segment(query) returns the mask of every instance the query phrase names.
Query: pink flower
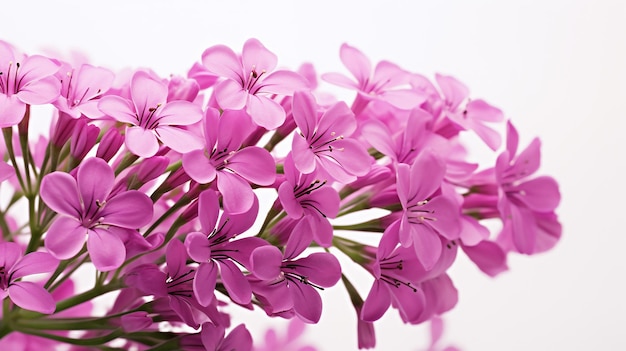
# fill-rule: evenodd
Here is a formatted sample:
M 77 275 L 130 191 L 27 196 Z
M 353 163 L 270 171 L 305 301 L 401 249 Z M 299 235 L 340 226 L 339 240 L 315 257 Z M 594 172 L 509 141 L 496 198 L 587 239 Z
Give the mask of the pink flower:
M 336 190 L 327 184 L 326 180 L 318 180 L 316 173 L 305 174 L 299 173 L 295 167 L 290 153 L 284 161 L 284 171 L 286 178 L 284 182 L 280 185 L 278 191 L 279 199 L 288 216 L 293 219 L 300 220 L 306 217 L 307 223 L 311 225 L 310 232 L 312 232 L 314 240 L 320 245 L 324 247 L 328 247 L 332 245 L 333 230 L 328 218 L 335 218 L 339 211 L 340 199 Z M 296 236 L 300 233 L 294 233 Z
M 60 111 L 69 115 L 73 118 L 79 118 L 81 114 L 93 119 L 102 117 L 103 113 L 98 108 L 98 101 L 99 97 L 110 89 L 114 79 L 114 74 L 110 70 L 100 67 L 96 67 L 86 64 L 82 64 L 77 70 L 72 68 L 68 65 L 64 65 L 59 72 L 61 84 L 61 92 L 59 97 L 54 104 Z
M 222 282 L 232 300 L 239 304 L 245 305 L 250 303 L 252 291 L 248 282 L 236 263 L 248 267 L 251 252 L 256 248 L 268 243 L 257 237 L 251 237 L 233 240 L 235 236 L 244 232 L 253 225 L 258 213 L 258 199 L 254 201 L 253 206 L 246 212 L 234 215 L 224 212 L 218 222 L 219 210 L 219 203 L 217 193 L 212 190 L 206 190 L 199 195 L 198 215 L 201 225 L 201 231 L 189 233 L 185 239 L 185 245 L 190 258 L 199 263 L 193 285 L 194 292 L 200 304 L 207 306 L 212 302 L 219 270 Z
M 33 105 L 46 104 L 55 100 L 59 95 L 61 84 L 54 75 L 60 67 L 49 59 L 38 55 L 27 56 L 18 52 L 15 48 L 5 42 L 0 41 L 0 112 L 0 129 L 16 125 L 22 120 L 26 111 L 26 105 Z
M 322 301 L 317 289 L 334 286 L 341 277 L 341 267 L 338 261 L 332 254 L 324 252 L 317 252 L 303 258 L 296 259 L 310 243 L 310 239 L 292 235 L 286 245 L 284 254 L 277 247 L 268 245 L 257 248 L 252 252 L 250 263 L 253 275 L 249 278 L 254 293 L 263 304 L 268 314 L 275 315 L 294 313 L 306 323 L 318 323 L 322 310 Z
M 317 351 L 317 349 L 310 345 L 303 345 L 301 338 L 305 331 L 306 324 L 299 319 L 295 318 L 290 320 L 285 334 L 282 330 L 279 330 L 284 328 L 268 329 L 265 334 L 264 343 L 262 346 L 257 345 L 254 347 L 254 351 L 274 351 L 278 350 L 283 351 Z
M 322 114 L 318 113 L 318 107 L 314 97 L 309 92 L 295 92 L 293 100 L 293 117 L 300 131 L 299 135 L 294 136 L 292 146 L 293 159 L 296 167 L 299 171 L 305 174 L 323 171 L 333 179 L 345 184 L 355 180 L 357 176 L 363 176 L 369 171 L 371 163 L 370 157 L 365 149 L 358 141 L 349 138 L 356 128 L 356 121 L 352 112 L 345 103 L 341 102 L 335 104 Z
M 221 45 L 214 46 L 206 49 L 202 56 L 202 63 L 210 71 L 228 79 L 218 84 L 215 88 L 215 95 L 217 102 L 222 109 L 245 109 L 256 124 L 267 129 L 274 129 L 278 127 L 284 122 L 286 116 L 282 106 L 266 95 L 276 94 L 283 95 L 292 95 L 294 91 L 307 88 L 307 81 L 296 73 L 283 70 L 274 71 L 277 63 L 277 57 L 269 51 L 257 39 L 249 39 L 245 44 L 240 58 L 228 47 Z
M 392 105 L 402 109 L 410 109 L 422 103 L 425 99 L 417 92 L 408 88 L 403 88 L 404 85 L 408 85 L 410 78 L 410 74 L 391 62 L 385 61 L 378 62 L 372 74 L 371 61 L 359 50 L 347 44 L 342 44 L 340 51 L 340 57 L 343 64 L 350 72 L 356 80 L 356 82 L 342 74 L 336 73 L 327 73 L 322 75 L 322 79 L 340 86 L 357 90 L 360 97 L 364 99 L 368 102 L 374 99 L 382 100 Z
M 422 283 L 440 275 L 448 269 L 456 257 L 456 246 L 445 244 L 444 238 L 437 238 L 438 242 L 440 255 L 429 269 L 425 269 L 412 248 L 396 247 L 398 240 L 400 226 L 399 222 L 395 222 L 385 230 L 378 249 L 376 259 L 368 268 L 376 278 L 364 303 L 361 313 L 361 318 L 368 323 L 380 319 L 391 305 L 399 310 L 401 318 L 407 323 L 416 323 L 422 319 L 424 312 L 427 308 L 427 297 L 422 287 Z M 442 247 L 448 247 L 442 251 Z
M 501 135 L 485 123 L 494 123 L 501 122 L 504 118 L 502 111 L 495 107 L 480 99 L 468 101 L 464 107 L 463 104 L 468 98 L 469 94 L 469 89 L 462 83 L 450 76 L 445 76 L 437 74 L 435 78 L 444 96 L 443 107 L 443 113 L 452 122 L 464 130 L 472 130 L 493 150 L 497 150 L 501 143 Z
M 182 127 L 196 123 L 202 119 L 202 112 L 199 106 L 187 101 L 179 101 L 167 102 L 168 88 L 166 84 L 154 78 L 146 72 L 138 71 L 133 75 L 130 85 L 131 100 L 118 96 L 111 95 L 101 98 L 98 107 L 101 111 L 117 120 L 117 121 L 130 124 L 126 129 L 126 145 L 133 154 L 142 157 L 151 157 L 157 153 L 159 146 L 159 140 L 166 146 L 177 152 L 184 153 L 201 147 L 201 139 Z
M 547 230 L 548 236 L 555 237 L 554 244 L 560 235 L 560 227 L 555 217 L 551 221 L 549 216 L 556 208 L 561 200 L 557 182 L 552 177 L 544 176 L 527 179 L 538 170 L 540 163 L 540 141 L 536 138 L 521 152 L 517 155 L 518 139 L 518 134 L 514 126 L 508 121 L 507 128 L 507 149 L 501 153 L 497 160 L 495 169 L 497 182 L 500 186 L 502 195 L 498 204 L 504 223 L 504 231 L 510 231 L 514 247 L 520 253 L 530 254 L 539 251 L 536 246 L 538 241 L 543 239 L 542 233 L 546 232 L 541 228 L 547 226 L 547 222 L 554 222 L 558 227 L 552 225 L 553 233 L 550 233 L 551 229 Z
M 401 219 L 399 239 L 401 244 L 405 247 L 413 245 L 418 258 L 426 270 L 430 270 L 438 260 L 441 253 L 441 245 L 439 236 L 452 240 L 458 239 L 460 231 L 459 210 L 454 199 L 450 198 L 440 190 L 445 170 L 445 166 L 441 160 L 430 152 L 422 152 L 411 166 L 402 163 L 397 166 L 397 193 L 403 208 L 403 215 Z
M 46 273 L 54 271 L 58 265 L 58 261 L 49 254 L 44 252 L 33 252 L 23 256 L 21 248 L 17 244 L 10 242 L 2 242 L 0 245 L 0 301 L 8 296 L 14 304 L 22 308 L 46 314 L 51 314 L 55 311 L 56 305 L 54 300 L 50 293 L 37 283 L 21 280 L 22 277 L 40 273 Z
M 204 149 L 195 150 L 184 154 L 182 161 L 185 172 L 195 181 L 202 184 L 207 184 L 217 178 L 217 187 L 223 197 L 225 210 L 232 214 L 245 212 L 252 206 L 255 195 L 248 182 L 263 185 L 271 185 L 275 179 L 275 167 L 274 160 L 267 150 L 255 146 L 241 147 L 243 142 L 255 128 L 246 112 L 242 111 L 226 110 L 220 117 L 218 111 L 212 108 L 208 108 L 204 122 L 205 142 Z
M 61 215 L 51 225 L 45 238 L 45 246 L 52 255 L 60 259 L 68 259 L 77 254 L 83 246 L 82 236 L 87 236 L 87 249 L 96 268 L 102 271 L 108 271 L 119 267 L 125 259 L 125 247 L 118 231 L 135 230 L 147 224 L 152 218 L 152 201 L 143 193 L 134 190 L 110 194 L 114 184 L 114 172 L 106 162 L 98 158 L 88 158 L 79 168 L 75 178 L 65 172 L 54 172 L 45 176 L 41 185 L 41 198 L 51 209 Z

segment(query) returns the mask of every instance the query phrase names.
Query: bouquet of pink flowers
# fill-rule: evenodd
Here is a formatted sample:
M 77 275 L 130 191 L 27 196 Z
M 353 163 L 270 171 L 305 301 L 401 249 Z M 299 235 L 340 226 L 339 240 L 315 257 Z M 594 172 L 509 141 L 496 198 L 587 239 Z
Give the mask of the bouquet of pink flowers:
M 460 250 L 490 277 L 505 270 L 508 253 L 535 254 L 552 248 L 562 233 L 555 211 L 561 197 L 554 178 L 535 175 L 540 164 L 540 140 L 518 149 L 518 132 L 499 109 L 480 99 L 471 99 L 468 88 L 452 76 L 436 75 L 434 82 L 385 60 L 373 66 L 364 54 L 347 44 L 340 48 L 340 59 L 352 76 L 331 72 L 320 75 L 324 81 L 357 92 L 350 104 L 318 89 L 316 72 L 310 63 L 295 71 L 277 69 L 277 57 L 256 39 L 249 39 L 240 54 L 221 44 L 208 48 L 184 76 L 160 77 L 148 69 L 116 74 L 105 68 L 36 55 L 26 55 L 0 40 L 0 103 L 2 204 L 0 208 L 0 293 L 3 298 L 0 345 L 19 344 L 34 351 L 66 343 L 74 350 L 93 348 L 105 350 L 252 350 L 253 340 L 243 321 L 232 321 L 224 305 L 263 310 L 267 315 L 315 323 L 321 318 L 323 289 L 337 285 L 345 287 L 356 312 L 359 348 L 375 346 L 374 323 L 392 306 L 405 323 L 417 324 L 434 320 L 437 340 L 442 330 L 439 316 L 456 306 L 458 292 L 447 273 Z M 471 163 L 460 135 L 470 131 L 498 156 L 494 165 Z M 32 126 L 47 118 L 30 115 L 34 105 L 48 105 L 53 114 L 49 134 L 34 138 Z M 358 292 L 345 265 L 350 262 L 372 274 L 371 290 Z M 105 294 L 112 297 L 104 316 L 94 314 L 92 300 Z M 94 284 L 86 290 L 75 285 L 86 273 L 95 272 Z M 497 219 L 503 224 L 496 229 L 485 226 L 485 221 Z M 507 130 L 504 139 L 497 130 Z

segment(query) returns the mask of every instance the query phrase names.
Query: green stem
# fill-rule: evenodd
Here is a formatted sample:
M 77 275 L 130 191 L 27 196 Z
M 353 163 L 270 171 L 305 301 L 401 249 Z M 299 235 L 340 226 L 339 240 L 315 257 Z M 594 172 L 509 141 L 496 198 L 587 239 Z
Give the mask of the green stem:
M 373 232 L 384 232 L 384 228 L 383 228 L 381 223 L 380 218 L 376 218 L 369 221 L 356 224 L 348 225 L 337 225 L 333 226 L 333 229 L 338 230 L 358 231 Z
M 45 333 L 37 330 L 25 329 L 19 330 L 24 333 L 41 337 L 54 340 L 63 342 L 74 345 L 93 346 L 100 345 L 108 342 L 118 338 L 124 335 L 124 331 L 120 328 L 108 334 L 103 336 L 92 338 L 77 339 L 51 334 Z

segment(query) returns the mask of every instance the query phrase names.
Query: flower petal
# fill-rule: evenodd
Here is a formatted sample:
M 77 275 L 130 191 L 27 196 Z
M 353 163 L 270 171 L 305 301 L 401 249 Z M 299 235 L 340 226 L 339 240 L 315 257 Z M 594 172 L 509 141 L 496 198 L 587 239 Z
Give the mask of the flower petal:
M 198 302 L 203 306 L 209 306 L 213 300 L 215 295 L 214 292 L 216 284 L 218 271 L 218 264 L 210 260 L 203 263 L 198 266 L 193 282 L 193 288 L 194 294 Z
M 258 74 L 264 72 L 270 72 L 274 70 L 277 63 L 277 56 L 264 47 L 259 40 L 252 38 L 247 40 L 244 44 L 242 52 L 242 59 L 244 75 L 246 79 L 248 74 L 254 70 Z
M 159 146 L 157 139 L 153 131 L 144 129 L 140 127 L 129 127 L 126 129 L 125 140 L 125 144 L 132 153 L 138 156 L 147 158 L 155 155 L 158 150 Z
M 186 129 L 172 126 L 160 125 L 155 129 L 155 133 L 164 145 L 179 153 L 186 153 L 195 150 L 203 149 L 204 145 L 203 139 L 201 137 Z
M 18 306 L 24 309 L 42 313 L 45 314 L 50 314 L 54 313 L 56 306 L 55 302 L 50 293 L 41 286 L 33 282 L 23 281 L 13 283 L 9 286 L 8 291 L 10 299 Z
M 152 220 L 153 210 L 153 204 L 149 197 L 140 191 L 131 190 L 119 194 L 110 199 L 99 214 L 104 218 L 103 223 L 131 229 L 135 229 L 140 228 L 147 224 Z
M 77 220 L 73 218 L 63 216 L 56 219 L 49 228 L 44 240 L 46 249 L 55 257 L 59 259 L 67 259 L 72 257 L 78 253 L 83 246 L 87 229 Z
M 365 301 L 360 315 L 361 319 L 367 322 L 373 322 L 381 318 L 390 306 L 391 302 L 391 295 L 388 287 L 384 283 L 377 279 L 372 286 Z
M 224 210 L 232 214 L 236 214 L 248 211 L 253 204 L 255 195 L 247 181 L 235 174 L 230 173 L 226 171 L 221 171 L 217 176 L 217 186 L 223 198 L 223 202 Z
M 274 159 L 270 153 L 262 147 L 250 146 L 236 152 L 232 157 L 228 158 L 228 168 L 229 168 L 242 177 L 252 183 L 265 186 L 273 184 L 276 177 L 276 169 Z
M 231 79 L 237 81 L 243 81 L 242 72 L 243 69 L 241 61 L 235 52 L 225 45 L 216 45 L 205 50 L 202 55 L 202 64 L 210 71 L 214 73 Z
M 131 101 L 127 99 L 118 96 L 112 95 L 108 95 L 101 98 L 98 103 L 98 108 L 105 114 L 120 122 L 127 123 L 133 125 L 139 124 L 134 107 Z
M 46 273 L 54 271 L 59 263 L 60 262 L 47 252 L 31 252 L 25 256 L 15 264 L 11 270 L 12 272 L 12 279 L 18 279 L 25 276 L 33 274 Z
M 369 79 L 372 70 L 370 61 L 361 51 L 347 44 L 343 44 L 340 49 L 340 56 L 341 60 L 344 65 L 353 75 L 357 80 L 361 86 L 365 85 Z
M 18 124 L 23 119 L 26 109 L 26 104 L 18 99 L 16 95 L 8 96 L 0 93 L 0 111 L 3 111 L 0 115 L 0 128 L 10 127 Z
M 286 114 L 282 106 L 275 101 L 267 97 L 259 95 L 249 95 L 246 106 L 246 110 L 256 124 L 269 130 L 272 130 L 277 128 L 283 124 L 286 118 Z
M 201 263 L 209 261 L 211 258 L 211 246 L 206 234 L 198 232 L 192 232 L 187 235 L 184 242 L 187 252 L 192 259 L 197 262 Z
M 194 150 L 183 155 L 182 160 L 183 167 L 186 173 L 195 181 L 201 184 L 207 184 L 214 180 L 216 176 L 216 169 L 210 162 L 205 155 L 205 150 Z
M 252 253 L 250 261 L 251 265 L 250 269 L 254 275 L 263 280 L 271 280 L 277 278 L 281 272 L 281 266 L 283 255 L 277 247 L 271 245 L 267 245 L 255 249 Z
M 252 292 L 249 282 L 238 267 L 230 260 L 219 260 L 218 263 L 219 263 L 221 276 L 224 286 L 228 292 L 231 299 L 238 304 L 246 305 L 251 302 Z
M 136 111 L 140 118 L 145 117 L 149 114 L 149 110 L 157 107 L 166 103 L 168 91 L 166 84 L 161 81 L 156 80 L 155 78 L 145 71 L 137 71 L 133 76 L 130 83 L 130 94 Z
M 112 189 L 115 176 L 111 167 L 102 159 L 94 157 L 85 160 L 78 170 L 77 177 L 77 183 L 79 192 L 82 199 L 84 208 L 82 214 L 85 215 L 93 215 L 101 205 L 105 203 Z
M 87 238 L 87 248 L 92 261 L 95 267 L 100 271 L 106 272 L 120 267 L 124 261 L 126 256 L 126 249 L 121 239 L 107 230 L 97 228 L 89 231 Z

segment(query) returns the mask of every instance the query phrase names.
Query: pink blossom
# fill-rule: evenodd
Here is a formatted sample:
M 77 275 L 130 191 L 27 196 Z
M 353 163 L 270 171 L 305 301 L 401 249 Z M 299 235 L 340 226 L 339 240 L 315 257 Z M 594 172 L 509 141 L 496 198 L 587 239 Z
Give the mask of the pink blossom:
M 222 45 L 217 45 L 206 49 L 202 56 L 202 63 L 210 71 L 227 79 L 215 86 L 215 95 L 217 102 L 222 109 L 245 109 L 256 124 L 267 129 L 275 129 L 283 123 L 286 115 L 282 107 L 267 95 L 274 94 L 291 96 L 293 92 L 307 87 L 307 81 L 296 73 L 284 70 L 274 71 L 277 63 L 277 57 L 269 51 L 256 39 L 249 39 L 244 44 L 241 58 L 229 48 Z
M 251 207 L 255 196 L 248 182 L 263 185 L 271 185 L 275 179 L 275 166 L 273 158 L 268 151 L 260 147 L 252 146 L 241 148 L 243 142 L 255 128 L 245 111 L 225 110 L 221 117 L 216 109 L 207 108 L 204 124 L 205 141 L 204 148 L 185 153 L 182 160 L 185 172 L 195 181 L 202 184 L 207 184 L 217 178 L 217 187 L 223 197 L 225 210 L 232 214 L 245 212 Z
M 413 245 L 419 260 L 427 270 L 431 269 L 441 254 L 440 236 L 453 240 L 458 238 L 460 233 L 459 210 L 455 201 L 439 191 L 445 171 L 445 166 L 441 160 L 430 152 L 424 152 L 418 156 L 412 165 L 399 164 L 397 168 L 397 192 L 403 208 L 403 214 L 400 224 L 400 243 L 406 247 Z
M 82 64 L 78 69 L 74 69 L 67 64 L 61 67 L 58 74 L 61 82 L 61 90 L 59 98 L 53 104 L 62 112 L 67 114 L 73 118 L 78 118 L 82 115 L 93 119 L 103 117 L 103 113 L 98 109 L 98 99 L 111 88 L 114 78 L 114 73 L 107 69 L 86 64 Z
M 516 250 L 522 253 L 531 254 L 535 252 L 538 239 L 544 231 L 540 230 L 542 218 L 542 214 L 550 214 L 555 210 L 561 200 L 557 182 L 552 177 L 544 176 L 529 179 L 530 176 L 538 170 L 540 163 L 540 141 L 536 138 L 521 152 L 517 155 L 518 139 L 518 133 L 510 121 L 507 125 L 507 149 L 501 153 L 496 162 L 496 178 L 502 192 L 498 206 L 505 222 L 505 231 L 510 230 L 512 240 Z M 556 230 L 547 236 L 560 237 L 560 226 L 551 226 Z M 554 218 L 553 223 L 558 224 Z
M 252 337 L 250 333 L 243 324 L 241 324 L 231 330 L 229 334 L 225 337 L 225 327 L 217 326 L 209 322 L 203 324 L 200 334 L 203 346 L 208 351 L 252 351 Z
M 87 236 L 87 249 L 96 268 L 102 271 L 108 271 L 119 267 L 125 259 L 125 248 L 118 231 L 134 230 L 147 224 L 152 218 L 152 201 L 143 193 L 133 190 L 110 195 L 115 178 L 112 168 L 100 158 L 88 158 L 79 168 L 75 178 L 65 172 L 54 172 L 45 176 L 41 185 L 41 198 L 51 209 L 61 215 L 51 225 L 45 238 L 45 246 L 52 255 L 60 259 L 67 259 L 77 254 L 83 246 L 82 236 Z
M 343 64 L 350 72 L 356 80 L 356 82 L 342 74 L 338 73 L 327 73 L 322 75 L 322 79 L 334 84 L 344 87 L 357 90 L 360 98 L 368 102 L 374 99 L 381 100 L 402 109 L 410 109 L 422 103 L 424 99 L 418 92 L 411 89 L 407 86 L 410 80 L 410 74 L 396 65 L 388 61 L 380 61 L 372 73 L 371 63 L 367 57 L 359 50 L 347 44 L 342 44 L 340 51 L 340 57 Z
M 4 41 L 0 41 L 0 112 L 0 127 L 3 128 L 17 125 L 24 117 L 27 105 L 37 105 L 50 103 L 58 97 L 61 85 L 59 81 L 54 75 L 60 67 L 49 59 L 38 55 L 26 56 Z
M 356 128 L 356 122 L 354 115 L 345 103 L 338 102 L 320 115 L 317 104 L 313 96 L 307 92 L 295 92 L 293 100 L 293 116 L 300 131 L 300 135 L 295 135 L 292 144 L 294 164 L 299 171 L 305 174 L 324 171 L 333 179 L 345 184 L 355 180 L 357 176 L 363 176 L 368 172 L 371 164 L 370 157 L 364 147 L 356 140 L 349 138 Z
M 199 264 L 193 285 L 194 293 L 201 305 L 207 306 L 212 302 L 219 271 L 221 279 L 232 300 L 239 304 L 245 305 L 250 303 L 252 291 L 248 282 L 236 263 L 245 267 L 249 266 L 250 253 L 256 248 L 268 243 L 257 237 L 251 237 L 233 240 L 235 236 L 244 232 L 251 227 L 257 216 L 259 204 L 256 198 L 251 208 L 246 212 L 239 214 L 230 214 L 224 211 L 218 221 L 219 211 L 219 202 L 216 192 L 212 190 L 206 190 L 199 195 L 198 215 L 201 225 L 201 231 L 189 233 L 185 239 L 185 246 L 190 257 Z
M 201 121 L 202 115 L 200 107 L 188 101 L 179 101 L 167 102 L 168 88 L 165 83 L 152 77 L 148 72 L 138 71 L 133 75 L 130 85 L 130 92 L 131 100 L 119 96 L 109 95 L 99 100 L 98 107 L 101 111 L 119 121 L 128 124 L 125 135 L 126 146 L 134 154 L 141 157 L 151 157 L 157 153 L 159 146 L 159 140 L 166 146 L 177 152 L 187 152 L 201 147 L 201 139 L 182 127 Z
M 306 217 L 315 241 L 322 246 L 327 247 L 331 246 L 333 233 L 332 225 L 329 223 L 328 218 L 335 218 L 339 211 L 339 206 L 340 200 L 337 191 L 327 184 L 327 181 L 318 179 L 316 173 L 304 174 L 298 172 L 293 163 L 290 153 L 284 161 L 284 165 L 285 181 L 279 186 L 278 193 L 280 202 L 290 218 L 298 220 L 302 219 Z
M 33 252 L 23 256 L 22 250 L 17 244 L 10 242 L 2 242 L 0 245 L 0 301 L 8 296 L 13 303 L 22 308 L 46 314 L 51 314 L 55 311 L 56 305 L 54 300 L 48 291 L 38 284 L 34 282 L 21 280 L 22 277 L 40 273 L 46 273 L 54 271 L 58 265 L 58 261 L 48 253 L 42 252 Z
M 254 293 L 261 302 L 269 315 L 294 314 L 307 323 L 318 323 L 322 310 L 322 301 L 317 289 L 323 290 L 323 288 L 335 285 L 341 277 L 341 267 L 338 261 L 332 254 L 324 252 L 317 252 L 303 258 L 297 258 L 311 241 L 299 236 L 292 235 L 286 245 L 284 255 L 277 247 L 269 245 L 257 248 L 252 252 L 250 264 L 253 275 L 249 278 Z

